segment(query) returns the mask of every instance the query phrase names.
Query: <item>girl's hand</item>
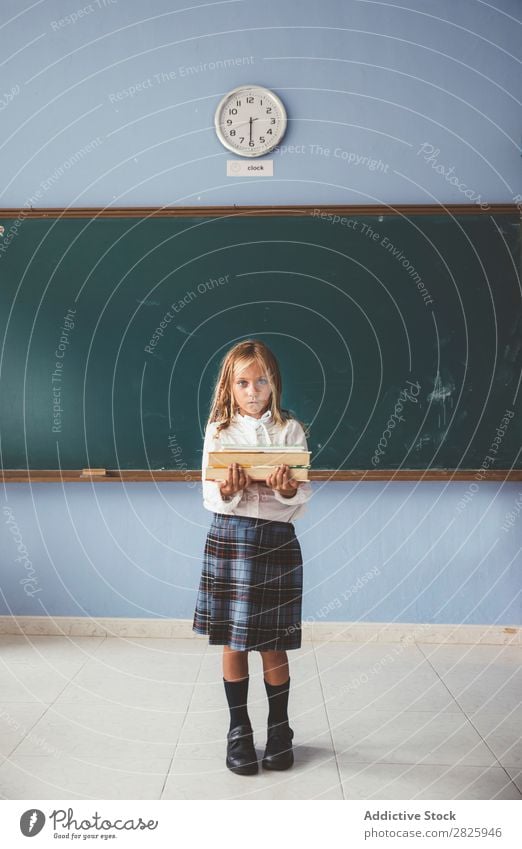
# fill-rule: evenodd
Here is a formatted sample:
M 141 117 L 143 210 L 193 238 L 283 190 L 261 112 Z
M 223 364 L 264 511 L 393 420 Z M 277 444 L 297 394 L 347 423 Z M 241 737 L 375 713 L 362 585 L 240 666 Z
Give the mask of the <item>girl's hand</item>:
M 291 477 L 291 473 L 288 465 L 279 465 L 275 471 L 266 478 L 266 484 L 273 489 L 276 490 L 285 497 L 290 498 L 294 496 L 299 484 L 299 482 Z
M 251 479 L 248 474 L 244 472 L 243 468 L 237 463 L 231 463 L 228 468 L 228 478 L 220 484 L 220 492 L 223 497 L 228 498 L 236 494 L 238 491 L 243 489 L 251 483 Z

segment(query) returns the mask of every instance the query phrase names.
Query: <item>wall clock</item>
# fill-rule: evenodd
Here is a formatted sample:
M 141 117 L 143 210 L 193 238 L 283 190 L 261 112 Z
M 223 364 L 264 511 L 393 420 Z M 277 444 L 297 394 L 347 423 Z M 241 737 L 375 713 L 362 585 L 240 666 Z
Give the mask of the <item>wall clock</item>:
M 218 104 L 215 115 L 215 128 L 219 139 L 226 148 L 240 156 L 251 157 L 259 157 L 271 151 L 282 139 L 286 129 L 287 119 L 285 107 L 279 97 L 266 88 L 255 85 L 243 85 L 227 93 Z

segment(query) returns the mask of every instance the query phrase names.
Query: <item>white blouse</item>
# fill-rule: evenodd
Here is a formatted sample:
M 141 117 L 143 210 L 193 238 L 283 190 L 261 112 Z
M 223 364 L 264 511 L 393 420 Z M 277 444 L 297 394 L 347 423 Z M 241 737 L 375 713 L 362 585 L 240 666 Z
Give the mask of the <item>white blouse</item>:
M 259 419 L 238 413 L 234 415 L 229 426 L 216 437 L 216 421 L 207 425 L 204 442 L 202 463 L 203 477 L 203 499 L 204 507 L 213 512 L 266 519 L 274 521 L 291 522 L 306 510 L 305 504 L 313 494 L 310 481 L 299 482 L 295 495 L 290 498 L 285 497 L 262 482 L 254 481 L 227 500 L 223 500 L 220 491 L 220 482 L 205 480 L 205 470 L 208 464 L 208 455 L 210 451 L 224 450 L 225 444 L 242 446 L 283 445 L 299 446 L 308 451 L 307 442 L 302 426 L 294 419 L 290 419 L 281 426 L 272 420 L 271 410 L 267 410 Z

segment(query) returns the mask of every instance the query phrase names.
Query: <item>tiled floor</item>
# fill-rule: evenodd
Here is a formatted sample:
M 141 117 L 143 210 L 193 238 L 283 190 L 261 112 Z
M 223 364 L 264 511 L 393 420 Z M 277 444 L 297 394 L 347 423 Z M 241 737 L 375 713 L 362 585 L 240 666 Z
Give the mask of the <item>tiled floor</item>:
M 289 652 L 291 683 L 289 713 L 294 735 L 295 764 L 290 771 L 243 777 L 231 773 L 224 765 L 228 713 L 222 682 L 221 647 L 207 647 L 205 638 L 186 640 L 0 636 L 0 797 L 6 799 L 454 799 L 522 799 L 522 647 L 380 643 L 303 643 L 301 650 Z M 250 654 L 249 709 L 260 759 L 264 749 L 267 707 L 259 653 Z

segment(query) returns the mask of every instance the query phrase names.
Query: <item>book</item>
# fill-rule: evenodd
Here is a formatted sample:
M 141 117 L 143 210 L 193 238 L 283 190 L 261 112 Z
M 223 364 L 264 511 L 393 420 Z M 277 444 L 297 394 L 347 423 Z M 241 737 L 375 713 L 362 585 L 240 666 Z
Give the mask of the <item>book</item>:
M 231 463 L 237 462 L 244 466 L 252 466 L 261 465 L 276 466 L 282 464 L 286 464 L 290 466 L 308 466 L 310 462 L 310 452 L 302 449 L 290 451 L 286 451 L 280 448 L 276 451 L 265 452 L 261 450 L 259 451 L 250 449 L 238 450 L 231 449 L 209 453 L 209 464 L 213 467 L 227 467 Z
M 243 467 L 252 480 L 264 480 L 278 465 L 287 464 L 291 470 L 292 476 L 297 480 L 308 480 L 308 474 L 311 452 L 304 449 L 300 446 L 241 446 L 224 444 L 222 450 L 209 452 L 208 463 L 205 473 L 205 480 L 226 480 L 228 476 L 228 468 L 231 463 L 237 463 Z
M 247 468 L 245 466 L 245 471 L 253 481 L 265 481 L 269 474 L 274 473 L 275 466 L 252 466 Z M 208 466 L 206 470 L 205 480 L 223 481 L 228 479 L 228 467 L 221 468 Z M 309 479 L 308 468 L 304 467 L 291 467 L 291 477 L 300 481 L 305 481 Z

